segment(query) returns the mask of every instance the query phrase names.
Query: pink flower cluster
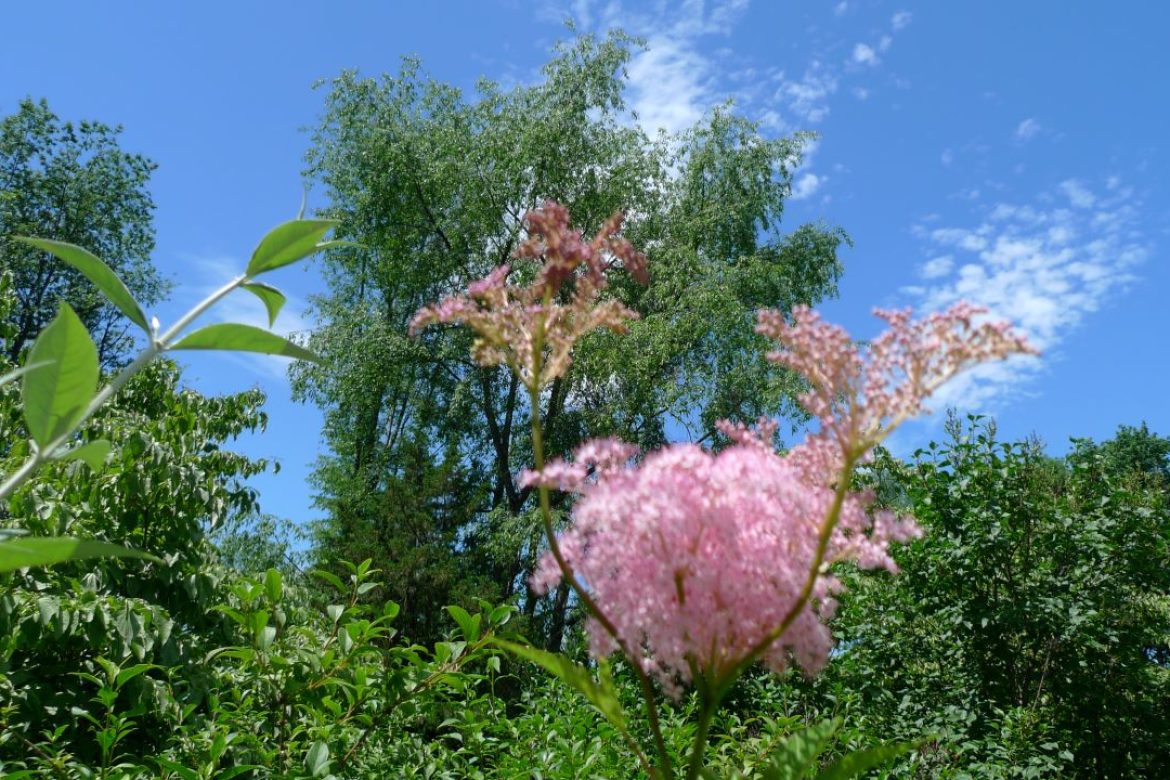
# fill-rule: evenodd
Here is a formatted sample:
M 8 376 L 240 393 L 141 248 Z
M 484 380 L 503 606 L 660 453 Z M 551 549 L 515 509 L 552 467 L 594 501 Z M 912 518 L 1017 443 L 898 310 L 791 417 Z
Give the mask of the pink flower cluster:
M 508 365 L 528 388 L 537 388 L 560 376 L 569 367 L 573 345 L 585 334 L 601 326 L 620 332 L 638 315 L 617 300 L 601 300 L 598 293 L 607 286 L 607 273 L 618 264 L 640 282 L 648 281 L 645 259 L 620 233 L 624 217 L 620 212 L 611 217 L 591 241 L 584 241 L 580 232 L 571 229 L 567 209 L 550 200 L 540 209 L 529 212 L 524 219 L 527 235 L 514 254 L 516 258 L 541 262 L 533 282 L 523 287 L 507 283 L 513 269 L 507 263 L 469 286 L 466 294 L 449 296 L 436 305 L 420 309 L 410 324 L 412 334 L 434 323 L 462 323 L 477 333 L 472 355 L 480 365 Z M 573 287 L 565 302 L 562 287 L 572 278 Z
M 810 674 L 827 661 L 832 639 L 824 623 L 832 614 L 840 585 L 823 564 L 850 559 L 862 567 L 896 569 L 887 547 L 918 534 L 914 521 L 872 508 L 872 495 L 845 490 L 852 467 L 899 422 L 921 410 L 923 400 L 948 377 L 973 362 L 1030 350 L 1006 325 L 974 323 L 980 311 L 962 304 L 914 323 L 907 312 L 879 313 L 891 328 L 863 351 L 839 328 L 824 324 L 809 309 L 796 310 L 791 326 L 775 311 L 760 314 L 760 330 L 782 342 L 773 358 L 806 375 L 812 387 L 802 401 L 821 422 L 822 430 L 782 457 L 770 448 L 774 425 L 762 423 L 756 431 L 725 423 L 720 427 L 733 443 L 717 455 L 690 444 L 667 446 L 631 467 L 632 448 L 614 440 L 591 441 L 576 452 L 573 462 L 553 461 L 540 472 L 525 472 L 524 482 L 579 492 L 570 528 L 558 538 L 562 555 L 617 633 L 612 637 L 596 619 L 589 623 L 590 651 L 601 657 L 621 647 L 671 692 L 699 676 L 717 681 L 762 647 L 761 661 L 776 671 L 793 659 Z M 547 592 L 563 575 L 551 555 L 544 555 L 531 581 L 536 592 Z M 800 607 L 783 636 L 767 644 L 792 611 Z M 817 576 L 806 604 L 800 597 L 815 567 Z
M 822 433 L 840 449 L 840 455 L 854 460 L 879 443 L 900 423 L 925 411 L 923 402 L 941 385 L 968 366 L 1017 354 L 1037 353 L 1007 322 L 986 321 L 986 309 L 962 301 L 915 322 L 910 310 L 875 310 L 873 314 L 888 323 L 888 329 L 864 349 L 859 349 L 842 327 L 824 322 L 816 312 L 804 305 L 794 308 L 791 325 L 780 311 L 766 310 L 759 312 L 757 331 L 778 341 L 781 348 L 768 354 L 769 359 L 787 366 L 806 378 L 811 386 L 799 401 L 820 422 Z
M 646 671 L 673 692 L 699 675 L 715 680 L 745 657 L 792 610 L 816 555 L 819 529 L 834 499 L 831 488 L 808 484 L 794 464 L 765 447 L 741 443 L 716 454 L 688 444 L 671 446 L 649 454 L 637 468 L 601 470 L 595 482 L 582 483 L 587 461 L 578 452 L 575 473 L 561 472 L 563 486 L 584 490 L 573 512 L 573 526 L 559 538 L 561 553 Z M 826 575 L 817 580 L 811 608 L 802 611 L 781 639 L 768 648 L 762 659 L 771 669 L 783 669 L 790 655 L 810 673 L 824 665 L 832 643 L 823 621 L 831 615 L 837 580 Z M 849 498 L 833 544 L 838 555 L 850 546 L 867 564 L 894 567 L 883 545 L 913 534 L 914 526 L 891 520 L 874 529 L 861 498 Z M 619 649 L 614 639 L 592 619 L 588 627 L 591 653 L 601 657 Z M 531 584 L 542 593 L 559 581 L 562 573 L 551 556 L 544 556 Z

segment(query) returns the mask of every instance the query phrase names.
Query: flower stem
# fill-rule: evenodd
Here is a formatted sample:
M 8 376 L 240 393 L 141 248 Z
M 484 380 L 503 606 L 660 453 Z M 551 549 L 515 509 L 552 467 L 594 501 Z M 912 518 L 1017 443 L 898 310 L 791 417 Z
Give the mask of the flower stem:
M 616 642 L 628 660 L 640 684 L 662 774 L 650 770 L 651 779 L 660 777 L 669 780 L 675 776 L 663 736 L 653 687 L 645 671 L 628 645 L 618 633 L 616 627 L 600 608 L 581 584 L 560 550 L 552 520 L 550 495 L 547 487 L 542 484 L 537 487 L 543 527 L 550 551 L 564 578 L 586 609 Z M 535 470 L 539 472 L 544 468 L 543 434 L 540 411 L 540 392 L 543 357 L 544 323 L 540 319 L 533 335 L 533 371 L 529 390 L 533 460 Z M 645 766 L 649 763 L 644 756 L 639 755 Z
M 705 689 L 700 697 L 702 702 L 697 729 L 691 750 L 686 780 L 697 780 L 702 767 L 702 762 L 713 718 L 718 706 L 718 700 L 709 696 Z

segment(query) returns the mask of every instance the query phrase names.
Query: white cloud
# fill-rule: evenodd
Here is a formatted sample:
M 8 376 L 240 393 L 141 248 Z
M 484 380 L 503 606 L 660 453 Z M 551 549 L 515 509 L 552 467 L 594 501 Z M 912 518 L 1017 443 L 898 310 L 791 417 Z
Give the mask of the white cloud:
M 855 97 L 860 100 L 867 100 L 870 95 L 870 93 L 868 89 L 861 87 L 855 87 L 852 91 Z
M 1027 118 L 1018 124 L 1015 134 L 1016 138 L 1023 141 L 1030 140 L 1040 133 L 1042 127 L 1035 118 Z
M 932 259 L 923 265 L 920 270 L 920 274 L 923 279 L 930 280 L 945 276 L 950 273 L 953 267 L 953 257 L 950 255 L 944 255 Z
M 689 127 L 699 120 L 714 100 L 709 85 L 709 61 L 690 46 L 687 41 L 658 36 L 648 41 L 648 50 L 635 57 L 628 67 L 632 107 L 638 116 L 638 121 L 648 133 L 655 134 L 660 128 L 674 134 Z
M 868 45 L 863 43 L 857 43 L 853 49 L 852 58 L 854 62 L 870 66 L 876 66 L 880 61 L 874 49 Z
M 892 36 L 888 35 L 883 35 L 879 41 L 879 47 L 880 51 L 884 52 L 888 50 L 892 44 L 893 40 Z
M 729 36 L 749 5 L 749 0 L 718 0 L 714 2 L 688 0 L 676 6 L 660 5 L 651 13 L 628 12 L 617 2 L 610 2 L 597 13 L 596 4 L 586 0 L 575 0 L 573 7 L 578 22 L 586 29 L 598 17 L 597 30 L 618 26 L 647 39 L 647 49 L 635 55 L 627 67 L 630 91 L 630 105 L 638 117 L 638 122 L 651 136 L 661 129 L 674 133 L 687 129 L 700 119 L 722 96 L 712 88 L 718 71 L 713 59 L 726 55 L 716 51 L 708 56 L 699 41 L 706 36 Z
M 801 200 L 809 198 L 817 192 L 824 184 L 828 179 L 823 176 L 819 176 L 810 172 L 803 174 L 795 181 L 790 198 L 792 200 Z
M 1068 199 L 1075 208 L 1086 209 L 1090 208 L 1094 205 L 1096 200 L 1092 193 L 1080 182 L 1074 179 L 1070 179 L 1062 182 L 1059 186 L 1060 190 Z
M 848 2 L 843 1 L 838 3 L 834 8 L 834 15 L 838 17 L 842 17 L 847 13 L 848 9 Z
M 910 24 L 912 20 L 912 13 L 905 11 L 901 11 L 894 14 L 891 20 L 891 26 L 894 31 L 900 31 Z
M 949 147 L 940 154 L 940 161 L 943 166 L 950 166 L 954 160 L 954 153 Z
M 1070 178 L 1056 188 L 1075 208 L 1069 209 L 1044 192 L 1031 204 L 999 203 L 987 209 L 980 224 L 974 227 L 917 227 L 914 232 L 934 247 L 945 247 L 949 253 L 931 259 L 920 268 L 923 289 L 912 295 L 926 310 L 940 309 L 962 298 L 987 307 L 993 316 L 1007 318 L 1022 328 L 1037 347 L 1051 355 L 1091 314 L 1134 280 L 1134 268 L 1147 257 L 1149 249 L 1136 227 L 1137 211 L 1129 192 L 1097 196 L 1084 184 Z M 1020 391 L 1041 367 L 1038 360 L 1023 358 L 980 368 L 949 387 L 939 402 L 974 410 Z
M 805 121 L 815 123 L 822 121 L 829 113 L 828 100 L 838 89 L 838 78 L 818 60 L 813 60 L 800 80 L 787 79 L 782 72 L 776 77 L 781 83 L 775 94 L 775 98 L 785 102 L 789 110 Z

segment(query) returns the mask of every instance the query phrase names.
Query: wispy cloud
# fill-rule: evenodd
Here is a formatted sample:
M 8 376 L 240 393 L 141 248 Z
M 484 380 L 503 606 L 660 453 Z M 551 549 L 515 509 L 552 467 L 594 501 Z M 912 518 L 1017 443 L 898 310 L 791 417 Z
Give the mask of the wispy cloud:
M 796 201 L 806 199 L 813 196 L 824 184 L 828 178 L 810 172 L 806 172 L 797 178 L 793 185 L 790 199 Z
M 652 12 L 627 11 L 615 0 L 604 3 L 587 0 L 575 0 L 571 6 L 573 18 L 582 29 L 603 29 L 619 27 L 646 38 L 647 49 L 635 55 L 628 67 L 631 106 L 641 127 L 652 136 L 660 130 L 675 133 L 690 127 L 722 98 L 713 86 L 718 70 L 702 40 L 711 36 L 729 36 L 749 5 L 749 0 L 688 0 L 677 6 L 658 5 Z M 564 13 L 563 8 L 548 3 L 546 13 Z
M 1027 141 L 1036 137 L 1041 132 L 1042 127 L 1036 119 L 1032 118 L 1028 118 L 1020 122 L 1015 131 L 1015 136 L 1018 140 Z
M 869 45 L 862 43 L 858 43 L 854 46 L 852 58 L 855 63 L 873 66 L 877 65 L 880 61 L 874 49 Z
M 572 0 L 570 10 L 579 28 L 600 31 L 617 25 L 646 39 L 646 50 L 636 54 L 627 67 L 630 106 L 639 125 L 651 136 L 661 131 L 673 134 L 690 128 L 731 92 L 740 110 L 759 121 L 766 131 L 780 133 L 813 128 L 827 119 L 834 98 L 842 87 L 861 101 L 871 97 L 869 80 L 912 17 L 900 10 L 869 39 L 849 45 L 834 31 L 828 39 L 816 41 L 810 56 L 793 67 L 777 67 L 750 61 L 727 46 L 712 46 L 710 38 L 729 37 L 744 20 L 749 0 L 686 0 L 680 4 L 657 3 L 630 9 L 615 0 Z M 823 189 L 829 178 L 812 170 L 807 155 L 800 174 L 794 181 L 794 199 L 808 198 Z M 858 11 L 850 0 L 843 0 L 829 7 L 839 17 Z M 543 4 L 544 15 L 565 14 L 565 5 Z
M 776 80 L 781 82 L 774 95 L 774 99 L 783 103 L 789 112 L 806 122 L 814 124 L 822 122 L 829 112 L 828 99 L 837 92 L 839 81 L 834 72 L 820 61 L 813 59 L 800 79 L 790 79 L 782 72 L 776 75 Z
M 1096 199 L 1092 192 L 1082 183 L 1074 179 L 1069 179 L 1060 183 L 1059 188 L 1062 194 L 1066 196 L 1074 207 L 1082 209 L 1092 208 L 1094 206 Z
M 671 133 L 676 133 L 690 127 L 703 116 L 713 102 L 708 75 L 710 62 L 686 42 L 664 37 L 649 39 L 649 49 L 635 58 L 628 67 L 631 95 L 631 105 L 642 128 L 652 135 L 661 129 Z
M 1095 193 L 1084 183 L 1070 178 L 1027 204 L 1001 202 L 986 208 L 975 226 L 916 226 L 915 233 L 926 243 L 929 252 L 945 251 L 919 268 L 920 284 L 905 291 L 926 309 L 938 309 L 962 298 L 988 307 L 996 317 L 1008 318 L 1023 329 L 1035 345 L 1051 357 L 1088 316 L 1135 279 L 1134 270 L 1150 252 L 1138 225 L 1138 206 L 1131 191 L 1118 185 L 1102 194 Z M 973 410 L 1024 389 L 1041 364 L 1032 358 L 979 368 L 949 388 L 940 402 Z

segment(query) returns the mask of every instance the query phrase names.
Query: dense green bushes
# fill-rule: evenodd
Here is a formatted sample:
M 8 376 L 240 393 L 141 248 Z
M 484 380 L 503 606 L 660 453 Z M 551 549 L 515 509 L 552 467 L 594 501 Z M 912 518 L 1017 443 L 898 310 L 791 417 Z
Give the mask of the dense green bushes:
M 1035 441 L 1012 443 L 996 440 L 994 425 L 985 420 L 952 421 L 950 441 L 928 447 L 908 463 L 883 460 L 883 486 L 893 500 L 904 501 L 927 530 L 925 536 L 896 555 L 904 571 L 895 578 L 854 577 L 834 629 L 842 648 L 825 681 L 818 682 L 822 703 L 828 689 L 844 696 L 844 717 L 881 737 L 938 735 L 920 755 L 931 776 L 1016 777 L 1037 776 L 1156 777 L 1169 769 L 1170 672 L 1164 660 L 1170 629 L 1170 512 L 1165 477 L 1167 441 L 1140 429 L 1122 428 L 1116 439 L 1099 445 L 1080 440 L 1065 459 L 1049 458 Z

